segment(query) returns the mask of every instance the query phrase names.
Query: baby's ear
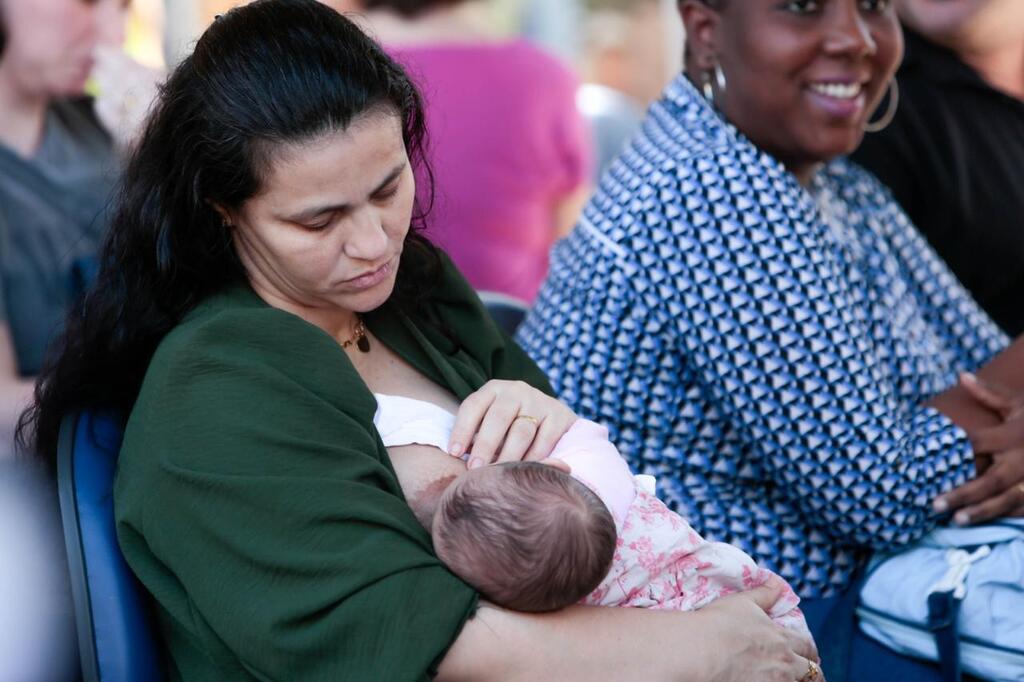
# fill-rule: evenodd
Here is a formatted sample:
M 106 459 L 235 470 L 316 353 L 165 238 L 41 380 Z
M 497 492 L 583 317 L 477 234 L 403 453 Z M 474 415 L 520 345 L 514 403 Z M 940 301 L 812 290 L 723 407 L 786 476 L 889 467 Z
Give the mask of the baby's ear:
M 571 474 L 571 466 L 563 460 L 550 457 L 539 461 L 540 463 L 549 466 L 551 466 L 567 474 Z

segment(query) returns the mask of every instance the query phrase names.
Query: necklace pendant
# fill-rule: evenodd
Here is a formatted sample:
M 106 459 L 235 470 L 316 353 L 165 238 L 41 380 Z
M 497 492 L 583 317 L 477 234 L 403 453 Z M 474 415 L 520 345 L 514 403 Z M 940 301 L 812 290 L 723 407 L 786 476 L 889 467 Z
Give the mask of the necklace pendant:
M 358 350 L 364 353 L 368 353 L 370 350 L 370 345 L 368 337 L 365 334 L 358 337 L 356 343 Z

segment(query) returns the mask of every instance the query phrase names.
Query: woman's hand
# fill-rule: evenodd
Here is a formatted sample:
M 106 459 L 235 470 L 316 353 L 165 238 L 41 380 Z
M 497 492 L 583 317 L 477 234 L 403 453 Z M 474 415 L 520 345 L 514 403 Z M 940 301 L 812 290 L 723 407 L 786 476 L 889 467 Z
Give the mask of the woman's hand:
M 496 462 L 543 459 L 549 455 L 557 442 L 577 419 L 575 413 L 561 402 L 521 381 L 491 380 L 464 400 L 458 412 L 450 438 L 449 455 L 460 457 L 471 447 L 470 468 Z
M 977 524 L 1002 516 L 1024 516 L 1024 396 L 995 384 L 983 382 L 971 374 L 963 374 L 959 384 L 980 404 L 999 415 L 1003 421 L 1000 425 L 967 433 L 976 454 L 981 458 L 978 477 L 936 500 L 934 506 L 937 513 L 955 509 L 954 522 L 959 525 Z
M 716 652 L 706 651 L 705 660 L 711 667 L 701 679 L 717 682 L 736 682 L 754 680 L 789 682 L 814 679 L 820 682 L 824 680 L 817 665 L 820 661 L 815 645 L 808 639 L 775 624 L 767 614 L 778 598 L 782 587 L 780 579 L 774 578 L 761 587 L 720 598 L 695 613 L 706 619 L 703 625 L 707 634 L 707 642 Z M 811 673 L 817 668 L 817 676 Z

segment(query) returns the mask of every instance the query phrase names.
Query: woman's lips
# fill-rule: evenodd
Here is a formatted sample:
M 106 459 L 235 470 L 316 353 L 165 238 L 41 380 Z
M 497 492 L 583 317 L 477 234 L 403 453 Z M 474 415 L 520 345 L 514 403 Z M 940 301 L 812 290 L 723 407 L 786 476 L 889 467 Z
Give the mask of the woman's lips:
M 865 84 L 860 82 L 818 81 L 809 84 L 806 88 L 814 104 L 826 112 L 831 118 L 848 119 L 858 118 L 862 113 L 866 105 Z
M 390 276 L 394 259 L 394 258 L 377 269 L 344 281 L 343 284 L 356 289 L 367 289 L 379 284 Z

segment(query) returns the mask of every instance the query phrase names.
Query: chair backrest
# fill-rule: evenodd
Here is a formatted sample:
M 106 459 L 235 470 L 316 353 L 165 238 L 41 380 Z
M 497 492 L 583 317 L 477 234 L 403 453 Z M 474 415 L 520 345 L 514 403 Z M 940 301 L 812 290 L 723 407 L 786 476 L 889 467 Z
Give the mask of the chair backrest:
M 150 610 L 148 596 L 127 565 L 118 546 L 115 530 L 112 491 L 116 462 L 123 434 L 122 420 L 112 416 L 87 413 L 65 416 L 60 428 L 57 466 L 59 497 L 70 571 L 83 679 L 87 682 L 131 680 L 161 680 L 165 678 L 161 649 Z
M 497 292 L 489 291 L 478 291 L 477 293 L 486 308 L 501 329 L 509 335 L 513 335 L 529 310 L 529 306 L 526 302 L 511 296 Z

